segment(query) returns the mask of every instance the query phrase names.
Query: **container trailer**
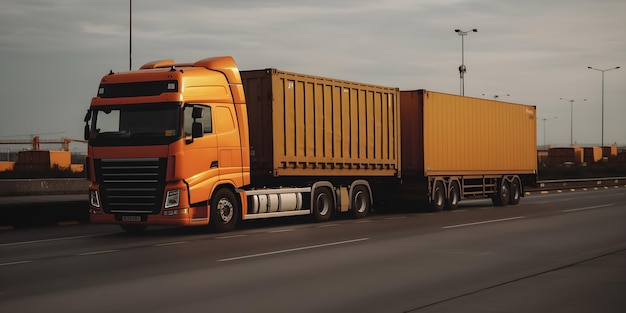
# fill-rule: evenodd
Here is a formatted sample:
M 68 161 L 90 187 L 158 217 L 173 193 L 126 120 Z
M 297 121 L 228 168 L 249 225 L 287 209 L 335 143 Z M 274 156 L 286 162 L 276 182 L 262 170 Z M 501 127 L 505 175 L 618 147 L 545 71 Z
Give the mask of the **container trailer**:
M 454 208 L 459 199 L 476 196 L 493 197 L 497 204 L 518 203 L 524 182 L 531 180 L 533 164 L 511 162 L 499 159 L 530 152 L 529 143 L 534 140 L 534 107 L 452 96 L 424 91 L 400 92 L 398 88 L 373 85 L 283 71 L 272 68 L 240 72 L 234 60 L 227 56 L 204 59 L 193 63 L 176 63 L 171 59 L 144 64 L 139 70 L 104 75 L 85 117 L 85 138 L 88 142 L 86 170 L 89 186 L 90 220 L 95 223 L 119 224 L 125 230 L 131 232 L 141 231 L 149 225 L 210 225 L 215 231 L 230 231 L 242 220 L 302 215 L 310 215 L 315 221 L 325 221 L 334 214 L 347 213 L 359 219 L 369 213 L 378 194 L 383 198 L 390 191 L 419 195 L 437 209 L 445 207 Z M 482 126 L 465 121 L 442 121 L 452 118 L 467 119 L 467 115 L 455 112 L 472 100 L 477 111 L 472 117 Z M 467 153 L 468 144 L 479 153 L 476 162 L 452 161 L 456 153 Z M 501 108 L 505 108 L 506 118 L 490 111 Z M 454 107 L 443 109 L 449 97 Z M 471 137 L 479 134 L 486 136 L 483 141 Z
M 446 94 L 424 90 L 400 91 L 401 151 L 402 184 L 389 190 L 396 198 L 426 200 L 434 210 L 455 209 L 459 201 L 466 198 L 481 198 L 490 197 L 496 205 L 518 204 L 524 193 L 524 186 L 534 186 L 536 182 L 537 161 L 536 138 L 536 108 L 532 106 Z

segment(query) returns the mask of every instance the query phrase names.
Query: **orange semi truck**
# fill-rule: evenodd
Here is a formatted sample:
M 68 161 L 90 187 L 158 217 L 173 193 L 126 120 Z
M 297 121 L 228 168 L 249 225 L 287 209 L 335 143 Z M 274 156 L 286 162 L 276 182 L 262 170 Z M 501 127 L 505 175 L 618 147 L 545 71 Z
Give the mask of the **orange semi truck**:
M 378 196 L 427 200 L 434 209 L 455 208 L 460 199 L 474 197 L 491 197 L 496 205 L 516 204 L 523 193 L 523 186 L 533 182 L 536 172 L 535 107 L 448 95 L 421 90 L 401 92 L 396 88 L 371 85 L 268 69 L 240 72 L 232 57 L 214 57 L 191 63 L 176 64 L 173 60 L 151 62 L 134 71 L 107 74 L 102 80 L 85 118 L 85 138 L 88 142 L 86 170 L 89 184 L 90 220 L 95 223 L 113 223 L 130 232 L 141 231 L 149 225 L 210 225 L 215 231 L 230 231 L 242 220 L 302 215 L 310 215 L 317 221 L 324 221 L 334 214 L 346 212 L 357 218 L 367 216 Z

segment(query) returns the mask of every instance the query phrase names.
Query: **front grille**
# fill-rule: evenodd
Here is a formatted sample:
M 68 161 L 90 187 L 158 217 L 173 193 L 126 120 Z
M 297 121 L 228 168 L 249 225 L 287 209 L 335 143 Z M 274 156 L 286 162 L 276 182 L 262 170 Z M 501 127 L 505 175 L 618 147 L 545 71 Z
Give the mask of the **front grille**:
M 135 159 L 104 159 L 94 160 L 96 169 L 96 179 L 100 186 L 101 197 L 103 204 L 103 210 L 107 213 L 140 213 L 155 214 L 159 213 L 161 208 L 165 185 L 166 159 L 150 158 L 137 158 Z

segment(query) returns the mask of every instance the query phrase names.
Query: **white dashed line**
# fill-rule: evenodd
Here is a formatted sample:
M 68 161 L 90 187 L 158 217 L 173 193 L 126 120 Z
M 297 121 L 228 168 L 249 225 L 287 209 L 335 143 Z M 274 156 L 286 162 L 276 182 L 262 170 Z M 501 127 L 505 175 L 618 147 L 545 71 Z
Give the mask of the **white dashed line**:
M 102 250 L 100 251 L 89 252 L 78 254 L 76 255 L 79 256 L 86 256 L 93 255 L 104 254 L 108 253 L 117 252 L 121 250 Z
M 4 266 L 15 265 L 28 263 L 33 262 L 30 260 L 26 260 L 22 261 L 18 261 L 5 263 L 0 263 L 0 266 Z
M 179 241 L 177 242 L 172 242 L 156 244 L 154 246 L 158 247 L 165 246 L 177 245 L 189 243 L 186 241 Z
M 345 241 L 335 242 L 324 244 L 309 246 L 302 247 L 289 249 L 274 251 L 263 253 L 255 254 L 223 259 L 217 260 L 217 262 L 224 262 L 252 258 L 270 255 L 280 254 L 285 253 L 313 249 L 331 246 L 346 244 L 369 240 L 369 238 L 362 238 L 358 239 L 350 240 Z
M 295 231 L 295 229 L 291 228 L 289 229 L 282 229 L 270 231 L 267 233 L 277 233 L 288 232 Z
M 247 235 L 233 235 L 229 236 L 224 236 L 216 237 L 216 239 L 228 239 L 235 238 L 244 237 Z
M 517 216 L 519 217 L 515 217 L 500 219 L 483 221 L 479 222 L 463 224 L 447 226 L 441 228 L 446 229 L 456 228 L 470 226 L 499 222 L 508 221 L 525 218 L 525 216 Z
M 563 213 L 575 212 L 579 211 L 595 209 L 609 207 L 614 205 L 612 204 L 608 204 L 606 205 L 595 206 L 589 207 L 578 208 L 574 209 L 562 210 Z

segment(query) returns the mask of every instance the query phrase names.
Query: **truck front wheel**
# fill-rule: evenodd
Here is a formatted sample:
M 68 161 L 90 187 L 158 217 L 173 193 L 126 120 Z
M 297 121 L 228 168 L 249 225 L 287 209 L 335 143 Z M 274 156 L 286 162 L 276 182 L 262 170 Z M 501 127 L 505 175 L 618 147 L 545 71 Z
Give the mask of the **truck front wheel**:
M 225 232 L 233 230 L 235 228 L 239 214 L 239 210 L 235 196 L 229 189 L 220 189 L 211 197 L 210 208 L 210 225 L 212 229 L 218 232 Z

